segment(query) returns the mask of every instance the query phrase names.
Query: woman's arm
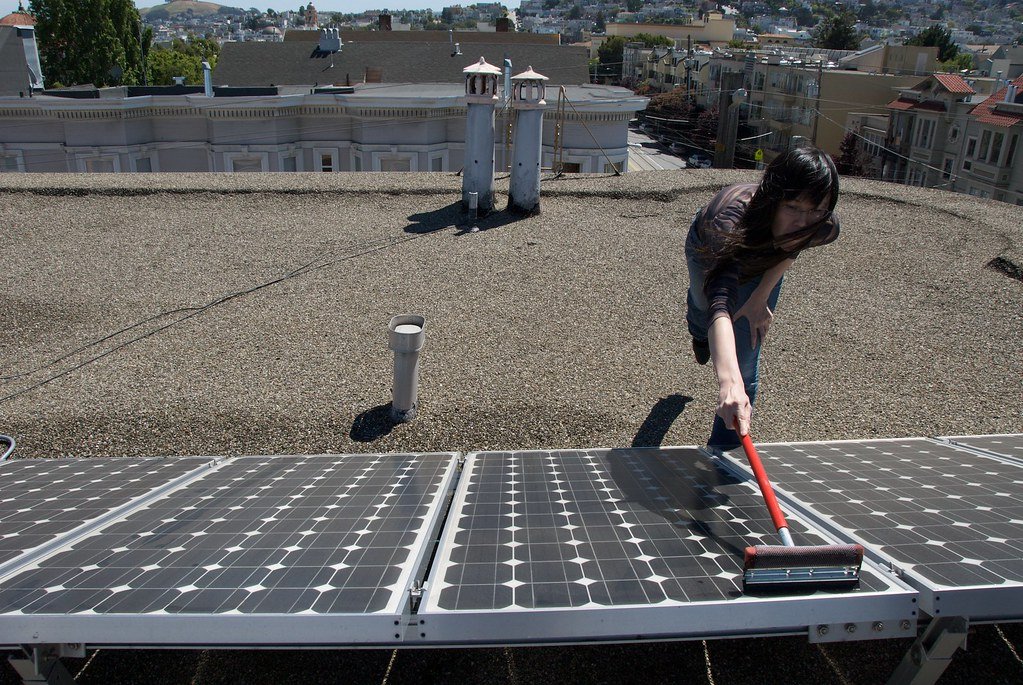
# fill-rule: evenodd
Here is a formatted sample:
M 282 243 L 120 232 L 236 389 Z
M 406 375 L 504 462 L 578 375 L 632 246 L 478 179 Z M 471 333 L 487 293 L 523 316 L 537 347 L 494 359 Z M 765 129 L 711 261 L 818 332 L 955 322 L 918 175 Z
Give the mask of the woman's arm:
M 736 321 L 744 316 L 750 321 L 751 347 L 756 347 L 758 343 L 763 341 L 773 321 L 773 313 L 767 305 L 770 294 L 787 270 L 791 267 L 796 259 L 790 258 L 781 262 L 764 273 L 757 287 L 739 310 L 733 315 L 732 320 Z
M 751 407 L 738 364 L 734 334 L 731 319 L 723 312 L 719 312 L 712 320 L 708 333 L 711 356 L 719 384 L 719 395 L 717 413 L 729 428 L 734 428 L 738 419 L 738 433 L 743 436 L 749 432 L 751 413 Z

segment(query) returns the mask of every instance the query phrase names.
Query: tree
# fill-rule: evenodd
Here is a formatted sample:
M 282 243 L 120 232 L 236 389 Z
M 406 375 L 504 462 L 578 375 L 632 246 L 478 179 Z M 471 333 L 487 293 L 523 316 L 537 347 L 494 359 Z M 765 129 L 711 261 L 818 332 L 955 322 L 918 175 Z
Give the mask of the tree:
M 598 48 L 598 57 L 600 64 L 599 73 L 606 75 L 620 77 L 622 72 L 622 68 L 625 39 L 619 36 L 613 36 L 604 41 Z
M 694 115 L 695 107 L 691 100 L 687 99 L 685 89 L 681 87 L 677 87 L 670 92 L 653 95 L 647 104 L 646 113 L 667 119 L 689 119 Z
M 52 86 L 64 86 L 91 83 L 99 87 L 122 84 L 133 85 L 142 81 L 144 66 L 143 53 L 149 46 L 140 41 L 141 19 L 131 0 L 31 0 L 30 11 L 36 18 L 36 30 L 41 61 L 46 81 Z
M 602 11 L 598 11 L 595 17 L 594 24 L 594 31 L 598 33 L 604 33 L 606 30 L 606 20 L 604 15 Z
M 203 38 L 193 38 L 187 42 L 178 38 L 172 42 L 171 48 L 158 47 L 149 55 L 149 66 L 152 76 L 151 83 L 155 85 L 172 85 L 174 77 L 185 76 L 185 84 L 202 84 L 204 79 L 202 61 L 208 61 L 211 67 L 215 67 L 221 47 L 216 41 Z
M 813 30 L 813 46 L 824 49 L 849 50 L 858 49 L 860 38 L 854 27 L 856 16 L 849 12 L 827 17 Z
M 640 32 L 631 37 L 629 42 L 643 42 L 646 48 L 651 48 L 657 46 L 674 47 L 674 41 L 666 36 L 649 34 L 649 33 Z
M 566 19 L 571 20 L 577 20 L 582 18 L 583 13 L 581 5 L 575 3 L 566 15 Z
M 933 25 L 905 42 L 904 45 L 925 46 L 935 46 L 939 48 L 938 57 L 938 62 L 946 62 L 955 59 L 958 53 L 958 46 L 952 41 L 951 33 L 939 25 Z
M 972 70 L 974 67 L 974 56 L 966 52 L 961 52 L 952 60 L 940 64 L 941 71 L 949 73 L 953 73 Z
M 854 132 L 849 131 L 844 137 L 840 144 L 840 156 L 835 162 L 839 174 L 854 176 L 862 176 L 866 175 L 866 169 L 861 156 L 858 146 L 857 137 Z
M 643 5 L 643 0 L 626 0 L 626 7 L 629 12 L 637 12 L 641 10 Z
M 815 22 L 815 18 L 813 12 L 810 8 L 801 5 L 791 9 L 791 13 L 797 24 L 797 26 L 812 26 Z

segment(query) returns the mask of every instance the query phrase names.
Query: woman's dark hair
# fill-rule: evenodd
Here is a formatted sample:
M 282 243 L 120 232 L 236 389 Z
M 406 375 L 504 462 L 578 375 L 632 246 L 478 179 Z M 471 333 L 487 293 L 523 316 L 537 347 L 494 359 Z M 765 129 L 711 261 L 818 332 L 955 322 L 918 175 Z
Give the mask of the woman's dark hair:
M 721 237 L 720 248 L 714 255 L 714 264 L 705 282 L 711 283 L 719 272 L 736 261 L 743 265 L 743 275 L 748 277 L 762 273 L 791 255 L 775 245 L 772 227 L 776 213 L 783 202 L 804 198 L 817 206 L 827 200 L 828 216 L 821 221 L 829 221 L 831 212 L 838 202 L 839 176 L 833 161 L 828 154 L 814 147 L 804 146 L 789 149 L 778 156 L 769 164 L 739 224 L 732 233 Z
M 827 210 L 832 211 L 837 204 L 839 187 L 839 176 L 831 157 L 826 153 L 814 147 L 796 147 L 783 152 L 770 163 L 744 215 L 742 225 L 752 234 L 751 238 L 771 239 L 771 229 L 776 211 L 782 202 L 803 198 L 810 200 L 815 206 L 828 199 Z

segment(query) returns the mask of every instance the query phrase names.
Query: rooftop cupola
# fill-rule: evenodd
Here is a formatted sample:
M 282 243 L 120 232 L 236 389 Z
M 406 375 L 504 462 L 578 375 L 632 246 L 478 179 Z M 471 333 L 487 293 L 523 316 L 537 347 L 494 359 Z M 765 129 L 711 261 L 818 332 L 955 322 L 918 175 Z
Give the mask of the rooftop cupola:
M 513 106 L 517 109 L 544 108 L 546 104 L 545 99 L 545 82 L 550 79 L 536 72 L 529 66 L 526 71 L 512 77 Z
M 463 69 L 465 76 L 465 92 L 468 103 L 487 103 L 498 100 L 498 80 L 502 73 L 499 68 L 486 62 L 485 58 L 481 56 L 479 62 Z

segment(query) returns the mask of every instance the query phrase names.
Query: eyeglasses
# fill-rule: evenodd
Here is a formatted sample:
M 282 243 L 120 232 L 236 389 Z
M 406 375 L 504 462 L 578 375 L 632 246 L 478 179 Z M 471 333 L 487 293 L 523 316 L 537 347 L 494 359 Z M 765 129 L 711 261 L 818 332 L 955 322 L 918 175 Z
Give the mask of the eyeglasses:
M 780 205 L 781 209 L 791 216 L 797 216 L 805 218 L 811 222 L 816 223 L 824 220 L 831 214 L 830 210 L 820 209 L 804 210 L 795 205 L 785 203 Z

